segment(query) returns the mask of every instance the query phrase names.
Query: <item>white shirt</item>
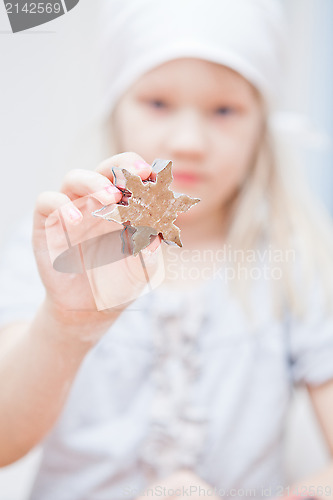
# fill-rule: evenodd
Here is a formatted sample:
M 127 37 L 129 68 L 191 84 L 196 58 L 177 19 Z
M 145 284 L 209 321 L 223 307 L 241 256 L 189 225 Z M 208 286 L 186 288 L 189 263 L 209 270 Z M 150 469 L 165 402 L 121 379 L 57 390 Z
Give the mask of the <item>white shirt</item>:
M 333 317 L 323 314 L 319 295 L 312 296 L 305 320 L 299 322 L 289 314 L 282 323 L 273 318 L 267 281 L 262 280 L 255 283 L 252 300 L 258 320 L 251 326 L 241 307 L 230 293 L 221 273 L 217 273 L 214 277 L 186 291 L 170 289 L 163 284 L 128 307 L 100 341 L 86 356 L 79 370 L 64 408 L 56 424 L 44 440 L 42 462 L 29 500 L 116 500 L 126 498 L 135 499 L 146 486 L 182 467 L 189 467 L 225 498 L 235 498 L 235 490 L 246 490 L 237 496 L 263 497 L 262 488 L 268 488 L 272 496 L 280 493 L 285 484 L 283 453 L 286 418 L 294 384 L 319 384 L 333 378 Z M 0 325 L 17 319 L 32 318 L 44 295 L 44 289 L 38 273 L 31 246 L 31 219 L 27 217 L 8 243 L 1 257 L 0 282 Z

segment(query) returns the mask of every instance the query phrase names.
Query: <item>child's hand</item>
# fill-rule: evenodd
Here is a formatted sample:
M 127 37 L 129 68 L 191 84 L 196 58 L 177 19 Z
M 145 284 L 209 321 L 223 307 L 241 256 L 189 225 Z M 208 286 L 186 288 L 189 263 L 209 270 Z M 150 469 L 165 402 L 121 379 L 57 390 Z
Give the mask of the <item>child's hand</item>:
M 117 203 L 122 199 L 122 194 L 115 186 L 111 167 L 118 166 L 137 174 L 145 181 L 152 173 L 151 166 L 135 153 L 123 153 L 107 159 L 94 171 L 76 169 L 68 172 L 63 181 L 60 192 L 44 192 L 39 195 L 35 206 L 32 243 L 40 275 L 46 290 L 46 299 L 51 312 L 56 315 L 57 320 L 72 324 L 96 324 L 111 321 L 115 314 L 115 308 L 122 310 L 132 301 L 137 298 L 147 282 L 147 271 L 150 277 L 157 270 L 158 261 L 144 257 L 146 268 L 144 273 L 140 255 L 130 256 L 112 263 L 112 246 L 110 240 L 100 237 L 114 231 L 119 232 L 123 229 L 122 225 L 92 216 L 91 213 L 105 205 Z M 160 237 L 155 237 L 146 250 L 159 252 Z M 54 268 L 53 264 L 61 254 L 63 261 Z M 88 240 L 94 241 L 93 248 L 83 244 Z M 115 241 L 120 244 L 120 236 Z

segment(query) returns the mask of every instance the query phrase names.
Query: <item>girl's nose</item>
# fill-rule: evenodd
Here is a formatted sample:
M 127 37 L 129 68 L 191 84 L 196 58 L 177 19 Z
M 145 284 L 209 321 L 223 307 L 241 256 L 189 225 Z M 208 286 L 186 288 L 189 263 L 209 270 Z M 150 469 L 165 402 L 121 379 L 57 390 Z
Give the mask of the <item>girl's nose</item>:
M 205 126 L 202 117 L 196 112 L 188 109 L 179 112 L 175 115 L 168 131 L 166 140 L 167 142 L 168 150 L 174 157 L 187 155 L 192 157 L 195 156 L 200 156 L 204 154 L 206 141 Z

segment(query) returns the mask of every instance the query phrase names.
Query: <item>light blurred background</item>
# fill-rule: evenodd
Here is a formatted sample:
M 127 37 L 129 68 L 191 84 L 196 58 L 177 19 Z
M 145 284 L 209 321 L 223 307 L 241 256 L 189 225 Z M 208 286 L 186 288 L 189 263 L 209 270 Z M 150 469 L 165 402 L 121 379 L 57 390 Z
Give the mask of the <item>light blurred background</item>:
M 0 158 L 1 177 L 0 218 L 0 245 L 6 241 L 23 214 L 32 211 L 37 194 L 45 190 L 58 190 L 65 171 L 73 167 L 92 168 L 103 158 L 101 146 L 96 130 L 96 100 L 99 90 L 98 66 L 96 57 L 97 11 L 100 0 L 82 0 L 70 13 L 34 30 L 12 35 L 4 7 L 0 4 L 0 86 L 0 135 L 1 139 Z M 308 114 L 316 128 L 333 137 L 333 0 L 281 0 L 285 4 L 293 36 L 290 42 L 289 72 L 286 76 L 288 91 L 285 101 L 286 108 Z M 327 463 L 329 454 L 305 390 L 297 388 L 289 418 L 285 456 L 288 479 L 291 483 L 317 470 Z M 320 150 L 303 148 L 304 167 L 313 189 L 324 204 L 333 214 L 333 148 Z M 26 500 L 41 453 L 38 448 L 15 464 L 0 470 L 0 500 Z

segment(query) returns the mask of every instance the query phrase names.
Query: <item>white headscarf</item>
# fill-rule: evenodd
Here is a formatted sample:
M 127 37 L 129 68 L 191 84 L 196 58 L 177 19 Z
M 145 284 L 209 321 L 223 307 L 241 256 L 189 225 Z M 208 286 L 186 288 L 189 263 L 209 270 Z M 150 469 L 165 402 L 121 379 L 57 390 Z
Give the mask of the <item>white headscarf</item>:
M 101 109 L 97 113 L 103 117 L 108 117 L 118 99 L 139 77 L 160 64 L 179 57 L 194 57 L 222 64 L 233 69 L 242 75 L 260 91 L 266 102 L 271 126 L 279 131 L 283 130 L 289 135 L 299 136 L 308 142 L 312 135 L 316 136 L 307 117 L 298 114 L 281 112 L 280 107 L 284 91 L 283 84 L 285 71 L 288 31 L 281 0 L 102 0 L 100 31 L 100 46 L 102 81 Z
M 258 88 L 271 107 L 276 107 L 279 101 L 285 39 L 285 24 L 279 0 L 104 0 L 101 15 L 101 53 L 105 95 L 102 104 L 106 112 L 110 112 L 118 98 L 144 73 L 168 60 L 181 57 L 196 57 L 225 65 L 237 71 Z

